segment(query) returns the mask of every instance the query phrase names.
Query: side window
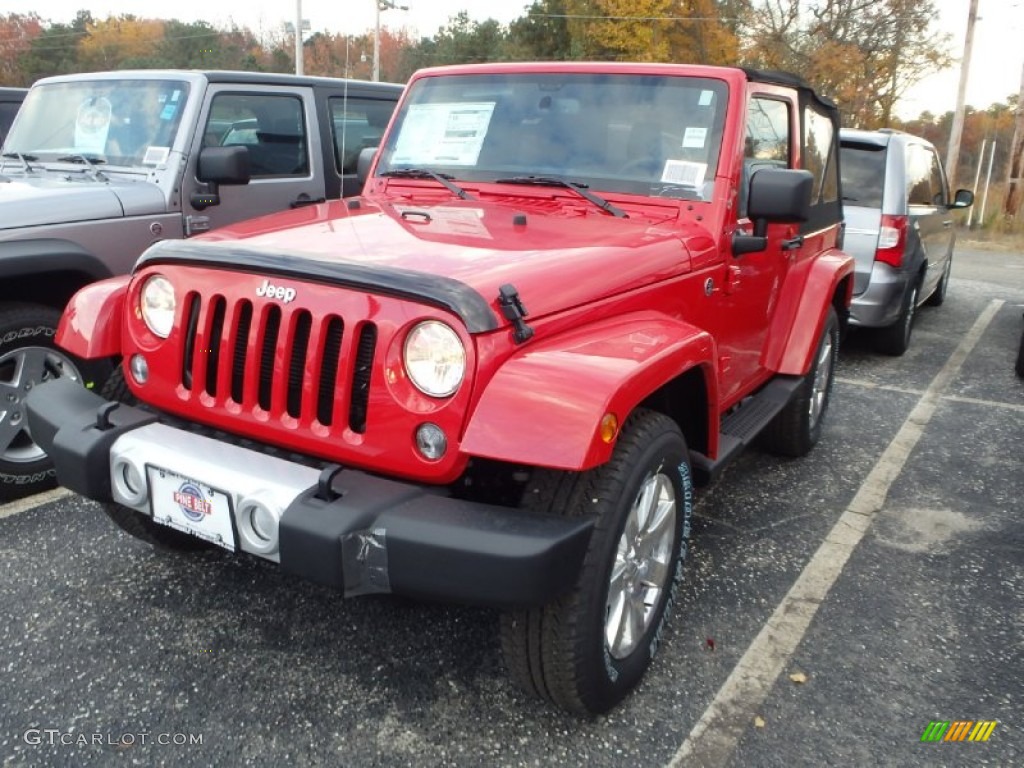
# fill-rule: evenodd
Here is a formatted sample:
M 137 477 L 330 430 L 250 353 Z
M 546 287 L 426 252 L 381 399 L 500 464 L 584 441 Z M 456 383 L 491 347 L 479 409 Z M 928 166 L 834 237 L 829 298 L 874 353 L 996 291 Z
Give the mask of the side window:
M 929 156 L 930 178 L 930 184 L 932 196 L 932 204 L 938 206 L 944 206 L 948 204 L 948 192 L 946 183 L 941 164 L 935 150 L 929 147 L 926 151 Z
M 941 192 L 941 183 L 937 189 L 933 189 L 932 161 L 932 153 L 922 145 L 912 144 L 907 146 L 907 200 L 909 205 L 930 206 L 934 205 L 934 195 Z
M 308 143 L 301 98 L 294 96 L 246 93 L 225 93 L 214 95 L 201 146 L 246 146 L 249 152 L 252 177 L 299 176 L 309 174 Z
M 388 121 L 395 106 L 394 102 L 360 98 L 330 97 L 329 101 L 336 168 L 340 174 L 355 174 L 359 155 L 362 149 L 379 145 Z
M 790 102 L 772 98 L 755 96 L 751 99 L 748 110 L 744 146 L 743 170 L 740 191 L 740 207 L 739 214 L 741 218 L 746 216 L 746 201 L 750 179 L 755 171 L 764 168 L 789 168 L 791 159 Z
M 838 198 L 838 181 L 834 127 L 830 118 L 809 105 L 804 110 L 804 168 L 812 173 L 814 177 L 811 200 L 813 205 L 830 202 L 835 202 Z
M 755 97 L 751 100 L 747 118 L 744 159 L 765 161 L 775 167 L 788 167 L 790 158 L 790 123 L 788 102 L 767 98 Z

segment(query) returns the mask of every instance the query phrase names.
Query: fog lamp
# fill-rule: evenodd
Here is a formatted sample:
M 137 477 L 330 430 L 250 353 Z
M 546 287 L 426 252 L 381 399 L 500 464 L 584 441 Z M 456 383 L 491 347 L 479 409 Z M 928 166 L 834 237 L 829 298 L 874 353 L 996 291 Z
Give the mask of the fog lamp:
M 428 460 L 435 461 L 443 457 L 447 449 L 447 439 L 442 429 L 433 423 L 426 423 L 419 426 L 416 431 L 416 448 Z
M 143 355 L 139 354 L 134 354 L 130 359 L 129 366 L 132 376 L 139 385 L 146 384 L 149 375 L 147 362 Z

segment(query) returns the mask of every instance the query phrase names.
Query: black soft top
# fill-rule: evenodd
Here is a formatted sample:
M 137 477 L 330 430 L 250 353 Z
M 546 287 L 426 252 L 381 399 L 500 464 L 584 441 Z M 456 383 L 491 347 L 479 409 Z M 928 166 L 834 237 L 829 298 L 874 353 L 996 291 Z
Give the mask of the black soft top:
M 778 70 L 761 70 L 750 68 L 741 68 L 750 81 L 781 85 L 798 89 L 807 96 L 829 109 L 837 109 L 836 104 L 832 100 L 817 93 L 810 84 L 799 75 L 789 72 Z

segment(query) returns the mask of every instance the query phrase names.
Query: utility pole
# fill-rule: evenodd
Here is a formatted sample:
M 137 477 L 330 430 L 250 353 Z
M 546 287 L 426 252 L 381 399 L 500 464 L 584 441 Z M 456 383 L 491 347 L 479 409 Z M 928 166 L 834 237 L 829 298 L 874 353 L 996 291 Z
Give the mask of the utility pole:
M 408 11 L 410 7 L 397 5 L 395 0 L 376 0 L 376 17 L 374 37 L 373 67 L 372 74 L 372 80 L 376 82 L 380 80 L 380 36 L 381 24 L 380 17 L 382 11 L 393 10 L 397 10 Z
M 1022 68 L 1022 76 L 1016 111 L 1014 135 L 1010 153 L 1006 195 L 1004 203 L 1004 216 L 1009 219 L 1016 218 L 1020 206 L 1024 176 L 1024 68 Z
M 300 76 L 304 74 L 303 52 L 303 25 L 301 4 L 301 0 L 296 0 L 295 44 L 295 74 Z
M 974 29 L 977 20 L 978 0 L 970 0 L 970 3 L 963 58 L 961 62 L 960 80 L 958 90 L 957 101 L 946 160 L 946 170 L 950 187 L 955 188 L 957 169 L 965 115 L 965 96 L 973 41 Z

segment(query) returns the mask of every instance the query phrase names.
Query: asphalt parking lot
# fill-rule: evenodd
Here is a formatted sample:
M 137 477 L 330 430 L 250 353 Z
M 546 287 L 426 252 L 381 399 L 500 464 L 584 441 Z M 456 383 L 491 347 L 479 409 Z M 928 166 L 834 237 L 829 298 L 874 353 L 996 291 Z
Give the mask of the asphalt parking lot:
M 642 687 L 612 714 L 585 722 L 523 697 L 504 677 L 495 636 L 495 613 L 376 596 L 347 601 L 329 590 L 282 576 L 269 564 L 210 553 L 189 557 L 160 555 L 117 531 L 92 503 L 57 493 L 0 507 L 0 754 L 4 765 L 684 766 L 959 765 L 1024 766 L 1024 383 L 1012 373 L 1024 313 L 1024 254 L 960 249 L 945 306 L 920 312 L 910 351 L 902 359 L 878 356 L 858 333 L 844 343 L 824 439 L 809 457 L 789 462 L 751 451 L 699 496 L 687 579 L 662 648 Z M 987 742 L 921 742 L 922 733 L 934 721 L 997 721 Z

